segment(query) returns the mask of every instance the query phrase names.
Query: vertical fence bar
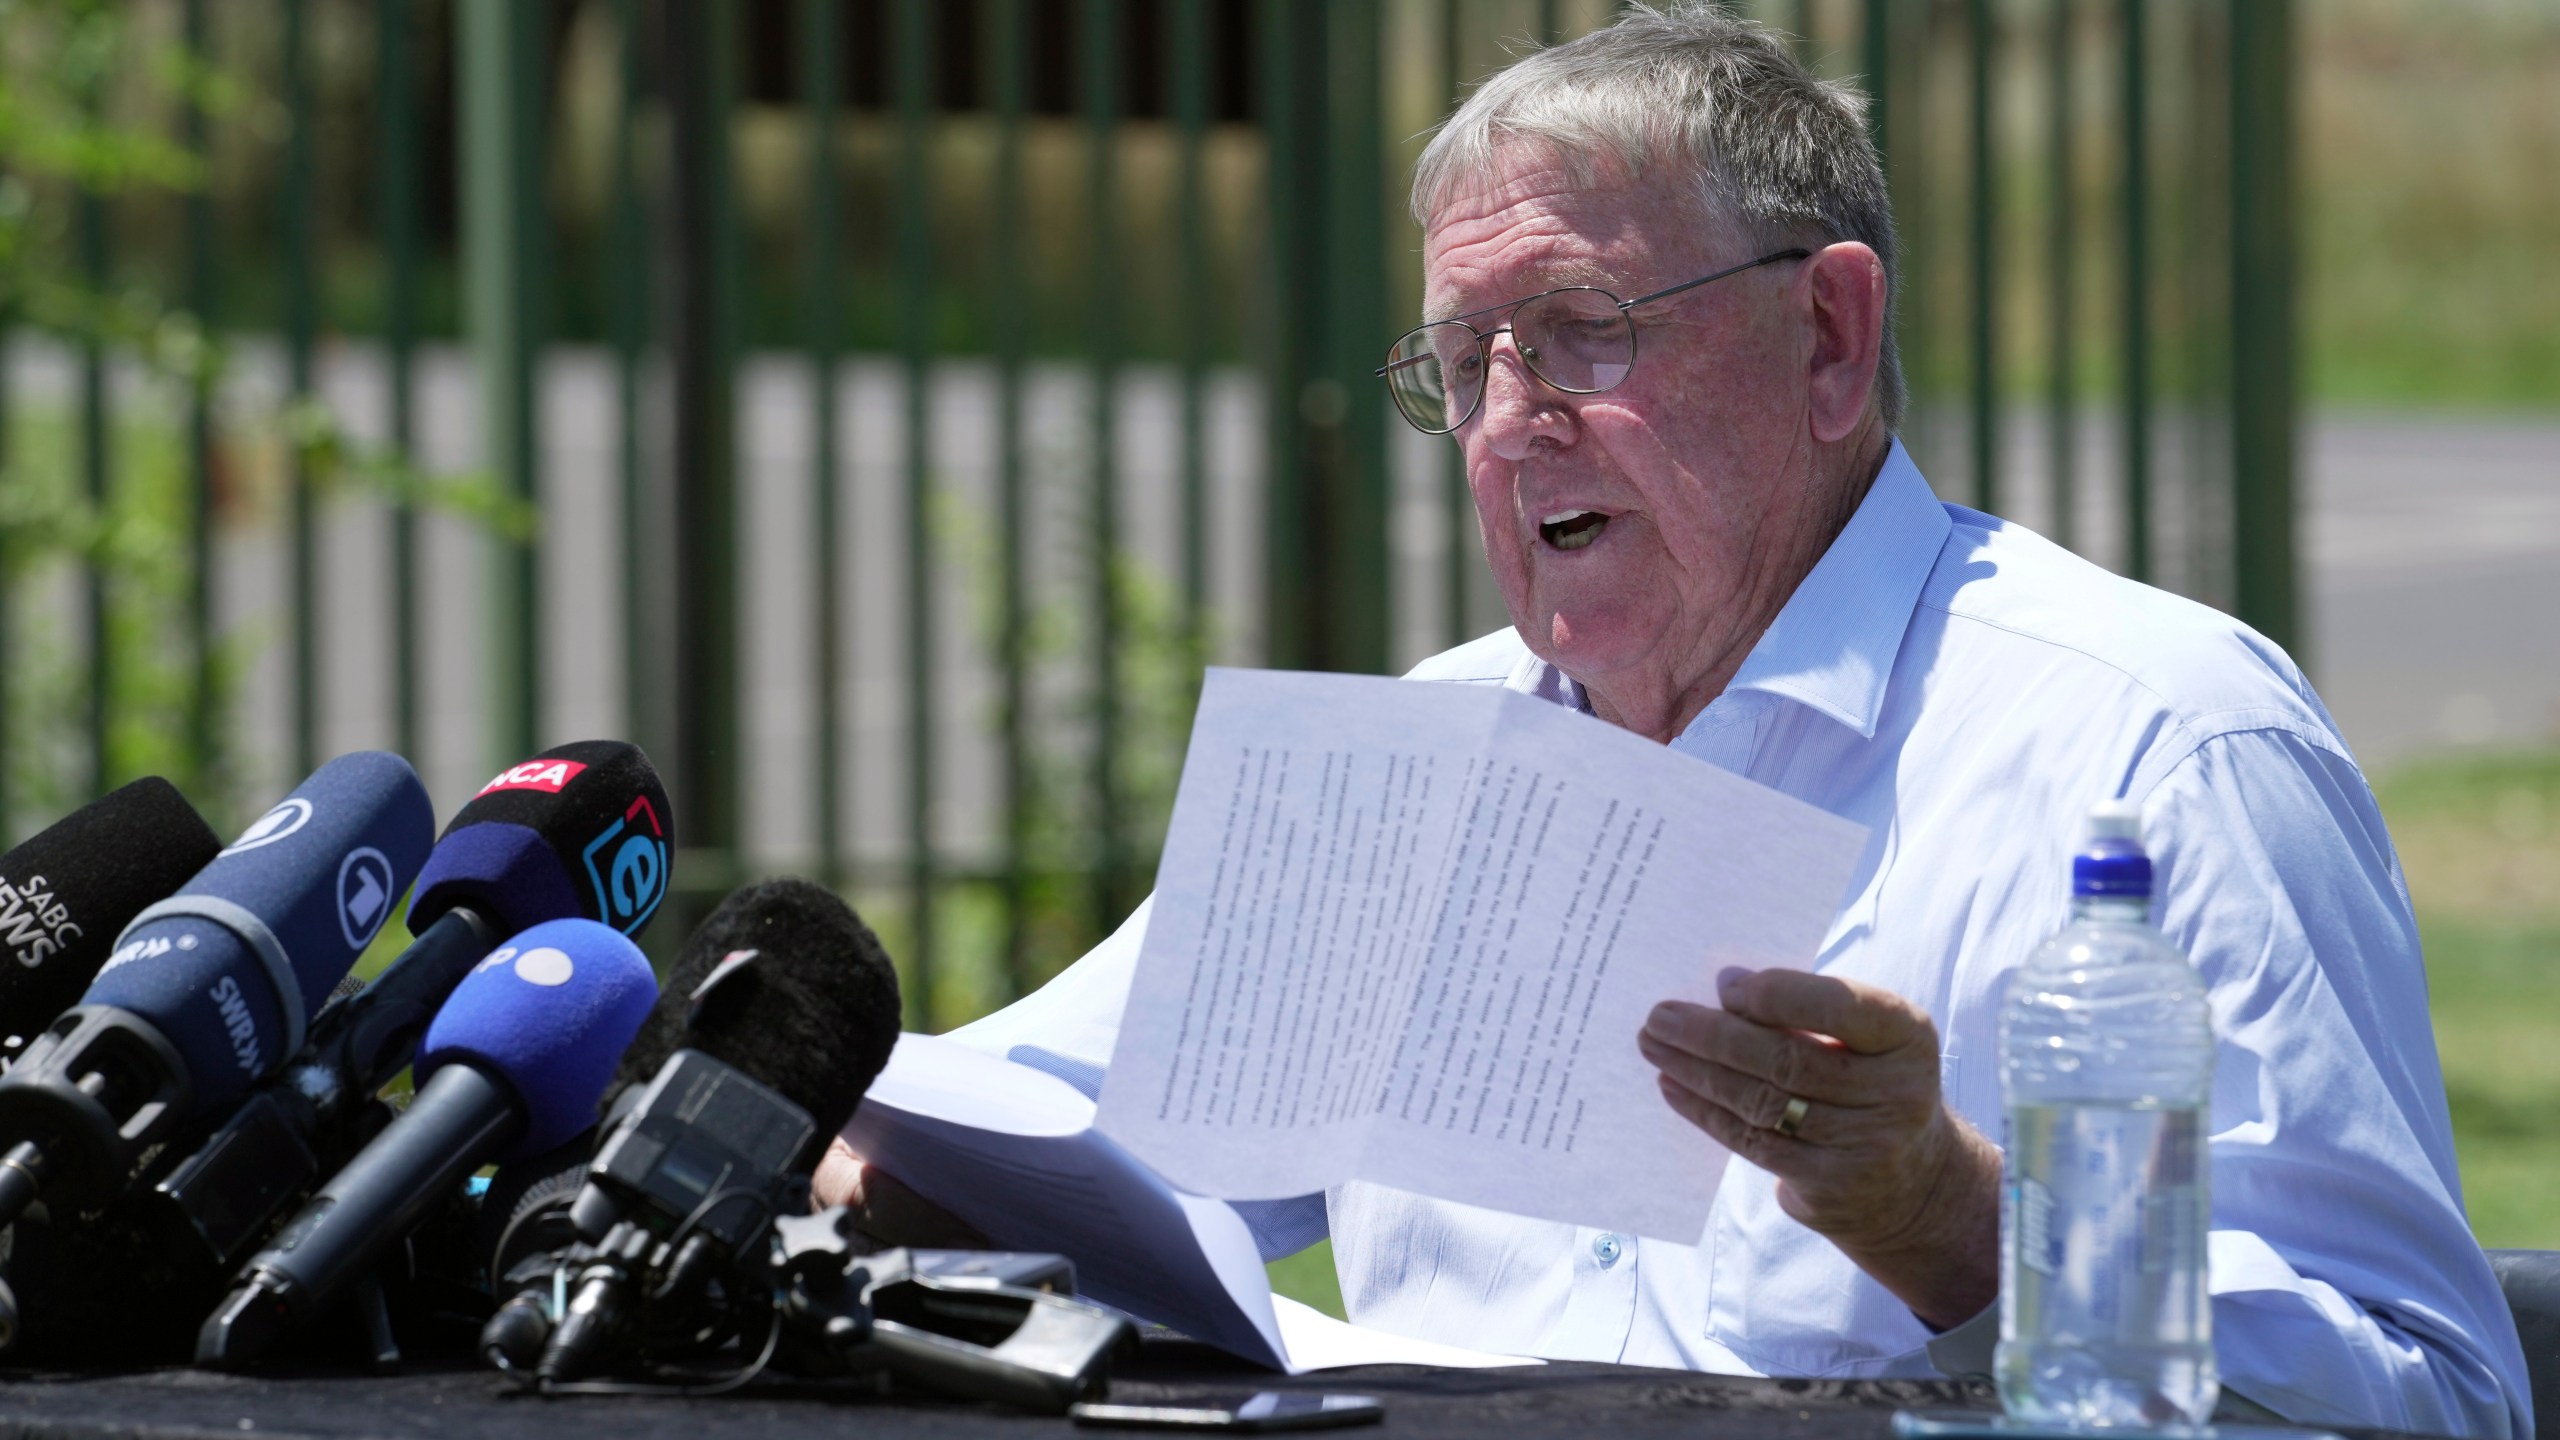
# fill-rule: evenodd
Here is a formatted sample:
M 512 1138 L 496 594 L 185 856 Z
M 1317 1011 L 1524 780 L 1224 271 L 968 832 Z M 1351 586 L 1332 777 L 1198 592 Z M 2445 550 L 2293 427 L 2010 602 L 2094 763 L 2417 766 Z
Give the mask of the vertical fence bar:
M 1095 921 L 1106 932 L 1122 914 L 1124 861 L 1120 785 L 1120 645 L 1117 393 L 1121 344 L 1118 315 L 1124 301 L 1118 269 L 1118 182 L 1116 156 L 1123 41 L 1119 0 L 1082 0 L 1084 27 L 1082 50 L 1090 213 L 1090 287 L 1085 338 L 1093 374 L 1091 528 L 1095 739 L 1093 788 L 1098 859 L 1095 876 Z
M 2151 448 L 2149 212 L 2146 0 L 2121 0 L 2121 227 L 2123 302 L 2122 371 L 2122 447 L 2125 574 L 2149 582 L 2153 573 L 2150 514 Z
M 1552 46 L 1562 38 L 1562 29 L 1559 0 L 1538 0 L 1538 43 L 1543 46 Z
M 2304 660 L 2307 638 L 2300 623 L 2295 547 L 2296 380 L 2294 289 L 2295 230 L 2293 6 L 2286 0 L 2257 0 L 2232 8 L 2228 83 L 2231 350 L 2230 385 L 2236 607 L 2239 618 Z
M 1202 387 L 1209 335 L 1210 294 L 1203 208 L 1201 147 L 1207 107 L 1207 0 L 1171 0 L 1172 22 L 1167 51 L 1170 66 L 1169 87 L 1178 139 L 1177 234 L 1182 279 L 1181 372 L 1181 581 L 1187 639 L 1196 659 L 1207 659 L 1206 536 L 1206 487 Z
M 736 49 L 735 10 L 723 0 L 665 0 L 662 63 L 672 125 L 670 181 L 666 211 L 671 280 L 667 341 L 671 365 L 675 663 L 672 686 L 677 825 L 693 846 L 686 927 L 732 879 L 740 833 L 738 743 L 740 728 L 733 368 L 738 285 L 731 176 Z
M 1389 611 L 1386 599 L 1383 400 L 1373 377 L 1384 308 L 1383 175 L 1379 123 L 1379 11 L 1359 4 L 1261 6 L 1273 322 L 1267 352 L 1269 451 L 1264 599 L 1267 661 L 1275 666 L 1374 672 L 1385 666 Z
M 535 391 L 537 259 L 542 240 L 540 133 L 540 8 L 501 0 L 462 0 L 457 9 L 463 94 L 466 303 L 475 357 L 482 376 L 482 441 L 485 455 L 504 492 L 530 505 L 539 495 Z M 487 739 L 502 762 L 535 750 L 541 705 L 537 550 L 532 541 L 499 540 L 494 544 L 488 585 L 494 731 Z
M 1443 474 L 1450 535 L 1443 580 L 1447 618 L 1446 642 L 1453 647 L 1471 638 L 1468 598 L 1474 556 L 1466 541 L 1477 523 L 1461 448 L 1454 441 L 1433 447 L 1433 461 Z M 1439 50 L 1449 110 L 1461 102 L 1464 84 L 1461 15 L 1464 0 L 1439 0 Z
M 187 623 L 192 674 L 186 716 L 186 751 L 194 788 L 204 790 L 216 772 L 217 668 L 213 637 L 213 451 L 211 374 L 202 360 L 190 381 L 186 423 L 190 605 Z M 209 342 L 216 328 L 214 255 L 209 175 L 201 173 L 182 199 L 185 303 Z M 205 66 L 209 47 L 204 0 L 186 0 L 182 20 L 184 41 L 191 64 Z M 209 149 L 208 120 L 200 94 L 191 89 L 183 113 L 185 147 L 202 165 Z
M 82 279 L 91 299 L 91 311 L 81 337 L 79 372 L 79 419 L 83 491 L 103 527 L 110 505 L 110 397 L 103 329 L 110 286 L 106 198 L 95 178 L 85 178 L 75 205 L 75 242 Z M 109 604 L 109 555 L 91 552 L 84 567 L 83 605 L 88 632 L 87 675 L 84 714 L 89 740 L 88 797 L 103 794 L 109 787 L 111 766 L 112 686 L 116 659 Z M 98 77 L 85 99 L 92 124 L 102 120 L 104 77 Z
M 1025 532 L 1027 521 L 1021 455 L 1023 337 L 1030 321 L 1023 277 L 1022 129 L 1027 77 L 1025 0 L 993 0 L 991 50 L 998 144 L 993 180 L 995 343 L 998 368 L 999 604 L 999 658 L 1002 671 L 1001 785 L 1005 812 L 1004 888 L 1007 977 L 1014 995 L 1032 989 L 1030 933 L 1031 796 L 1025 734 L 1029 721 L 1027 650 L 1028 613 Z
M 1389 571 L 1390 490 L 1387 482 L 1385 394 L 1373 375 L 1382 355 L 1377 335 L 1387 311 L 1381 9 L 1364 5 L 1324 6 L 1329 96 L 1321 121 L 1327 156 L 1327 334 L 1323 351 L 1334 459 L 1321 513 L 1335 591 L 1330 600 L 1327 666 L 1374 674 L 1387 668 L 1392 628 Z
M 645 482 L 641 423 L 641 359 L 647 333 L 649 275 L 637 165 L 635 132 L 644 81 L 640 0 L 614 0 L 618 66 L 608 239 L 609 331 L 615 366 L 616 438 L 625 722 L 630 738 L 646 747 L 661 744 L 661 654 L 665 637 L 654 622 L 656 587 L 651 584 L 651 493 Z
M 282 275 L 289 394 L 299 403 L 311 395 L 316 302 L 312 271 L 315 258 L 312 182 L 312 105 L 306 0 L 284 0 L 283 77 L 289 124 L 282 188 Z M 298 448 L 289 456 L 291 616 L 293 643 L 292 713 L 293 771 L 304 774 L 316 766 L 318 746 L 318 684 L 315 505 L 308 465 Z
M 2072 84 L 2075 33 L 2072 19 L 2080 0 L 2052 0 L 2048 16 L 2049 185 L 2048 228 L 2048 472 L 2050 504 L 2050 539 L 2071 547 L 2076 529 L 2075 297 L 2076 166 Z
M 1972 504 L 1987 514 L 1996 508 L 1999 447 L 1997 349 L 1998 271 L 1996 261 L 1998 190 L 1993 142 L 1995 17 L 1991 0 L 1969 0 L 1970 121 L 1969 156 L 1971 174 L 1970 259 L 1970 339 L 1972 382 Z
M 838 568 L 838 455 L 837 382 L 841 321 L 839 168 L 836 143 L 842 55 L 842 0 L 804 0 L 802 12 L 803 107 L 809 142 L 806 211 L 806 341 L 812 373 L 811 531 L 815 620 L 813 627 L 819 869 L 826 884 L 842 884 L 841 616 L 843 603 Z
M 420 137 L 412 45 L 414 20 L 411 0 L 377 0 L 377 102 L 380 108 L 378 217 L 387 272 L 383 331 L 390 393 L 389 438 L 392 453 L 405 463 L 414 457 L 414 374 L 419 244 L 418 187 Z M 401 498 L 392 511 L 392 658 L 396 749 L 403 755 L 419 755 L 419 705 L 423 664 L 417 622 L 419 542 L 414 505 Z
M 911 1025 L 929 1029 L 934 1014 L 936 861 L 932 815 L 936 792 L 934 623 L 928 384 L 931 347 L 931 240 L 927 165 L 928 85 L 932 60 L 929 7 L 921 0 L 898 0 L 895 11 L 897 138 L 897 311 L 905 386 L 904 435 L 908 612 L 906 625 L 909 893 L 912 928 L 908 996 Z
M 1862 19 L 1861 49 L 1864 84 L 1869 96 L 1868 123 L 1873 143 L 1889 177 L 1891 172 L 1889 145 L 1889 88 L 1891 0 L 1865 0 Z M 1898 296 L 1892 298 L 1899 309 L 1900 300 Z
M 1311 523 L 1319 465 L 1312 411 L 1317 394 L 1315 305 L 1321 293 L 1322 116 L 1321 19 L 1312 5 L 1269 3 L 1253 8 L 1259 23 L 1259 95 L 1266 152 L 1270 335 L 1265 360 L 1268 457 L 1265 493 L 1263 613 L 1266 664 L 1287 669 L 1309 667 L 1320 653 L 1318 611 L 1326 592 Z

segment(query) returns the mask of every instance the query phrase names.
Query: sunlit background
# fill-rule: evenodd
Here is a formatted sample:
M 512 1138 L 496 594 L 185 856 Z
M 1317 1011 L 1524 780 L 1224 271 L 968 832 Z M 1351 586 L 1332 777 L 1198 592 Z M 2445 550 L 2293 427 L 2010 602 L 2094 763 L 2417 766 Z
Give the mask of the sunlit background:
M 1145 892 L 1203 662 L 1390 671 L 1501 622 L 1447 448 L 1395 425 L 1368 371 L 1416 309 L 1418 239 L 1401 203 L 1405 168 L 1454 95 L 1521 47 L 1605 24 L 1611 4 L 1521 0 L 5 0 L 0 33 L 0 837 L 15 840 L 123 778 L 165 772 L 226 827 L 338 750 L 387 745 L 413 757 L 446 815 L 502 764 L 558 740 L 610 733 L 647 745 L 675 792 L 681 900 L 694 911 L 751 875 L 797 871 L 843 887 L 899 954 L 915 1027 L 946 1029 L 1055 974 Z M 2560 1247 L 2560 4 L 2560 0 L 1770 0 L 1740 7 L 1792 35 L 1818 70 L 1871 88 L 1907 248 L 1900 314 L 1918 399 L 1907 438 L 1938 489 L 2245 618 L 2303 659 L 2382 795 L 2418 907 L 2472 1217 L 2486 1245 Z M 1323 1299 L 1321 1254 L 1282 1281 Z

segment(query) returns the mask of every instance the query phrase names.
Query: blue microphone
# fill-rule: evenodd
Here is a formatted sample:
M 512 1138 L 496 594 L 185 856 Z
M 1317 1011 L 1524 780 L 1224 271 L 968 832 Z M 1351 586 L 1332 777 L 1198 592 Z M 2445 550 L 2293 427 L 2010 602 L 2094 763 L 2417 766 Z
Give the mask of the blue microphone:
M 333 759 L 257 821 L 175 894 L 146 908 L 127 926 L 86 996 L 38 1036 L 0 1083 L 0 1224 L 14 1223 L 39 1196 L 73 1213 L 92 1211 L 120 1194 L 144 1154 L 188 1117 L 229 1107 L 302 1047 L 309 1021 L 393 912 L 424 861 L 433 831 L 430 800 L 408 762 L 386 752 L 356 752 Z
M 381 1128 L 373 1096 L 411 1061 L 423 1032 L 462 980 L 507 936 L 548 921 L 582 917 L 634 936 L 648 924 L 665 892 L 672 838 L 666 790 L 643 751 L 625 741 L 583 740 L 557 746 L 501 771 L 456 813 L 419 872 L 406 916 L 414 941 L 364 989 L 330 1003 L 312 1023 L 307 1045 L 186 1153 L 170 1157 L 150 1189 L 135 1197 L 168 1250 L 200 1258 L 210 1283 L 226 1277 L 324 1177 L 346 1163 Z
M 658 999 L 650 965 L 631 941 L 602 923 L 571 918 L 536 925 L 492 953 L 459 985 L 429 1027 L 415 1069 L 421 1080 L 415 1101 L 326 1185 L 243 1269 L 238 1284 L 207 1319 L 198 1338 L 197 1363 L 229 1368 L 253 1361 L 354 1282 L 482 1164 L 541 1154 L 589 1127 L 617 1062 Z

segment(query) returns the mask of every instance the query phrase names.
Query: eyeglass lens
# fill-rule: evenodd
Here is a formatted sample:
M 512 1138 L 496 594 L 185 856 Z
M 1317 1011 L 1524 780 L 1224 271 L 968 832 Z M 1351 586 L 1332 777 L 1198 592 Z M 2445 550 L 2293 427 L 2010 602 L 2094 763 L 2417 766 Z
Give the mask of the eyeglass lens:
M 1523 361 L 1540 379 L 1562 391 L 1596 394 L 1622 382 L 1633 366 L 1635 354 L 1631 323 L 1612 297 L 1600 290 L 1575 288 L 1534 296 L 1513 310 L 1509 326 Z M 1480 332 L 1460 321 L 1445 321 L 1417 328 L 1400 339 L 1388 356 L 1386 371 L 1390 391 L 1401 412 L 1419 429 L 1441 434 L 1463 423 L 1481 399 L 1491 332 Z

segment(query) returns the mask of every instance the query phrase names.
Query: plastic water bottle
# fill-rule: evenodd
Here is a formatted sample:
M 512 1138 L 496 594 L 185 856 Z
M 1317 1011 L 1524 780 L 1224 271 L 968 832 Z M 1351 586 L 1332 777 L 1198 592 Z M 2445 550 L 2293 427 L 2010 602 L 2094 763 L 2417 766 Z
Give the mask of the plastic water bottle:
M 1995 1373 L 2005 1409 L 2013 1419 L 2047 1425 L 2171 1427 L 2205 1422 L 2219 1394 L 2204 1254 L 2209 1210 L 2203 1127 L 2211 1089 L 2213 1039 L 2204 985 L 2184 956 L 2150 924 L 2151 864 L 2140 843 L 2140 811 L 2125 801 L 2095 807 L 2073 869 L 2072 920 L 2012 974 L 2000 1019 L 2007 1134 L 2002 1223 L 2002 1323 Z

